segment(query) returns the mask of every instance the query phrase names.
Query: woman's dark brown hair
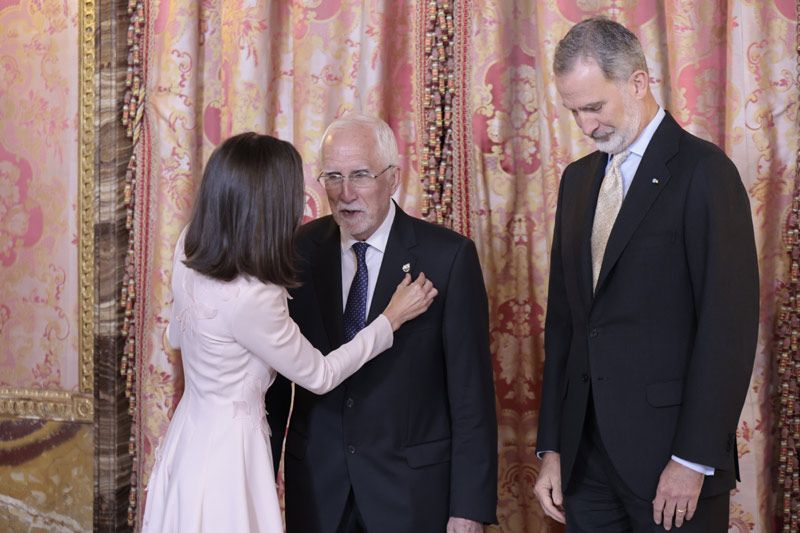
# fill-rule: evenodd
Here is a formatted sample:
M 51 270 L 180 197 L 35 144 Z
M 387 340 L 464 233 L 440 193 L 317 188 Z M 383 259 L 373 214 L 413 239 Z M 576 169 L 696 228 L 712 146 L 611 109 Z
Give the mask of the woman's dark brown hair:
M 184 263 L 189 267 L 212 278 L 229 281 L 240 275 L 252 276 L 266 283 L 272 283 L 286 287 L 295 285 L 293 238 L 302 216 L 304 203 L 304 187 L 301 157 L 290 143 L 265 135 L 248 132 L 231 137 L 215 149 L 207 162 L 185 240 L 184 250 L 186 257 Z

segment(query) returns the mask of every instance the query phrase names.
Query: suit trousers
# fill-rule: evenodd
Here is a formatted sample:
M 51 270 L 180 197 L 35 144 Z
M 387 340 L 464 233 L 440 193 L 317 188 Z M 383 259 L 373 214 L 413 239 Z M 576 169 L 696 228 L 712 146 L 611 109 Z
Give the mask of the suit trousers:
M 565 509 L 568 533 L 646 533 L 665 532 L 663 526 L 654 523 L 652 502 L 641 498 L 631 491 L 617 473 L 601 440 L 590 394 L 589 406 L 580 446 L 571 478 L 564 494 Z M 722 533 L 728 531 L 730 492 L 700 499 L 693 520 L 683 522 L 682 528 L 671 529 L 683 533 Z

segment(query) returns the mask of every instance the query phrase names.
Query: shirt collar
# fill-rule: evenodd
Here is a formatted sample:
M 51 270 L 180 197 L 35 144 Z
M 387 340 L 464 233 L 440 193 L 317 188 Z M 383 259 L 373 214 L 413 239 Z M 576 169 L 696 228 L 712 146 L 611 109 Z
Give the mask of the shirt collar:
M 396 212 L 395 202 L 390 200 L 389 210 L 385 218 L 381 224 L 371 236 L 364 241 L 370 246 L 376 249 L 382 253 L 384 253 L 387 245 L 390 232 Z M 340 230 L 342 253 L 349 253 L 354 243 L 359 242 L 343 230 Z
M 656 114 L 642 131 L 635 141 L 628 147 L 628 150 L 641 158 L 660 124 L 664 118 L 666 114 L 663 108 L 660 105 Z

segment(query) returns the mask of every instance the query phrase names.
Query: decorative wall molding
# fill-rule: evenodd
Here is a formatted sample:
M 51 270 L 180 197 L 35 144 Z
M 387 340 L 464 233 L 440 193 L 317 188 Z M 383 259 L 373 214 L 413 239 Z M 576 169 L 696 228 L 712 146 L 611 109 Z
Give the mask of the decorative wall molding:
M 91 422 L 93 418 L 93 399 L 91 395 L 81 395 L 63 391 L 35 389 L 22 389 L 0 388 L 0 416 L 7 416 L 64 421 L 78 421 Z
M 80 5 L 79 52 L 80 63 L 79 74 L 79 93 L 80 97 L 79 112 L 79 202 L 78 210 L 79 254 L 79 389 L 82 394 L 92 395 L 94 380 L 94 212 L 95 134 L 95 40 L 96 24 L 95 0 L 82 0 Z

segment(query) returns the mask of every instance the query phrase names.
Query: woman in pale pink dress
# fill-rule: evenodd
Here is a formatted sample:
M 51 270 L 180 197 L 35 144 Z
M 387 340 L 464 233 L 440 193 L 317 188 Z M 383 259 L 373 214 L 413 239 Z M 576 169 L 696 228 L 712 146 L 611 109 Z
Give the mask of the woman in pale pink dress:
M 422 274 L 415 282 L 407 275 L 384 312 L 351 341 L 324 357 L 301 334 L 288 313 L 286 287 L 293 287 L 292 238 L 302 216 L 304 201 L 302 165 L 299 155 L 289 142 L 249 132 L 227 139 L 212 153 L 205 170 L 191 221 L 177 242 L 172 275 L 173 307 L 167 334 L 169 345 L 182 351 L 185 391 L 158 450 L 148 486 L 143 532 L 279 532 L 283 529 L 276 489 L 263 398 L 278 371 L 300 386 L 321 394 L 332 389 L 393 343 L 393 331 L 428 308 L 437 291 Z

